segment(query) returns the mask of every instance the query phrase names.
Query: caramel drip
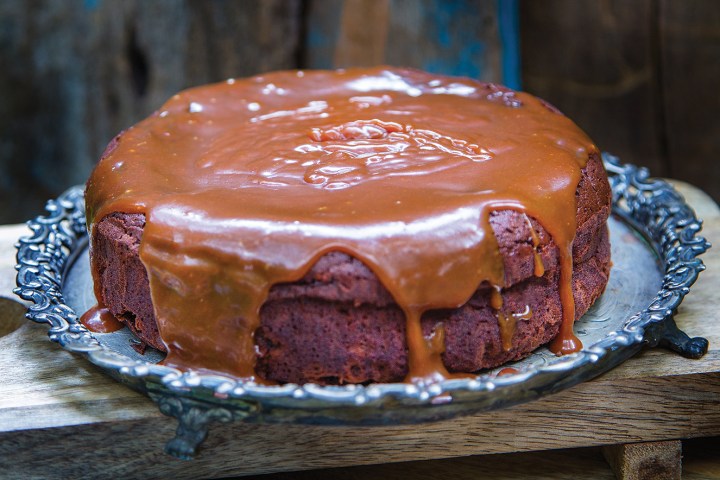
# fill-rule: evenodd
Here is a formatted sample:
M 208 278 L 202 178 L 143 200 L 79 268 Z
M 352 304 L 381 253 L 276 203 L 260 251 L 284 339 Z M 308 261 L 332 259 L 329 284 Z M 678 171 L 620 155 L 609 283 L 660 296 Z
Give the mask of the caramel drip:
M 96 333 L 111 333 L 121 329 L 125 326 L 121 322 L 117 320 L 107 308 L 95 305 L 82 315 L 79 320 L 89 331 Z
M 528 320 L 532 318 L 532 311 L 529 305 L 526 306 L 523 312 L 515 313 L 511 313 L 511 327 L 508 332 L 503 338 L 503 349 L 508 352 L 512 347 L 512 338 L 515 332 L 516 327 L 519 320 Z
M 515 332 L 516 320 L 513 315 L 507 316 L 502 310 L 503 302 L 500 290 L 500 287 L 495 287 L 491 292 L 490 302 L 491 306 L 496 312 L 502 346 L 504 351 L 509 351 L 512 347 L 512 338 Z
M 538 247 L 540 242 L 537 233 L 533 227 L 529 218 L 526 214 L 524 219 L 526 219 L 531 236 L 531 239 L 533 247 L 534 265 L 534 275 L 537 277 L 542 277 L 545 272 L 545 268 L 540 255 L 538 251 Z
M 563 309 L 561 314 L 563 315 L 560 332 L 550 343 L 548 347 L 550 351 L 558 355 L 564 355 L 580 351 L 583 346 L 581 341 L 573 334 L 573 326 L 575 318 L 575 306 L 572 288 L 572 262 L 571 245 L 561 256 L 559 287 L 560 298 Z
M 519 373 L 519 370 L 516 369 L 512 367 L 505 367 L 497 372 L 497 376 L 513 375 Z
M 514 335 L 516 327 L 516 319 L 512 315 L 508 316 L 501 312 L 498 312 L 497 315 L 498 319 L 498 323 L 500 327 L 500 331 L 503 350 L 508 352 L 512 347 L 512 339 Z
M 406 335 L 408 347 L 408 361 L 409 373 L 405 380 L 409 382 L 420 381 L 432 381 L 450 377 L 450 373 L 446 369 L 442 361 L 441 355 L 445 350 L 445 332 L 442 324 L 437 325 L 429 337 L 423 336 L 421 325 L 421 311 L 412 311 L 406 312 Z
M 499 287 L 495 287 L 491 292 L 490 305 L 496 312 L 502 345 L 504 351 L 509 351 L 512 347 L 512 339 L 515 333 L 517 322 L 519 320 L 529 320 L 532 316 L 532 312 L 529 305 L 526 306 L 523 312 L 516 313 L 512 313 L 508 315 L 503 312 L 503 300 L 501 295 L 501 291 Z
M 436 344 L 443 334 L 438 330 L 428 346 L 419 323 L 423 313 L 433 309 L 456 308 L 466 303 L 482 282 L 504 286 L 503 262 L 489 222 L 490 211 L 511 209 L 536 218 L 560 246 L 562 267 L 563 339 L 572 334 L 571 248 L 575 230 L 575 190 L 589 153 L 597 151 L 588 138 L 567 118 L 551 111 L 533 96 L 466 79 L 442 77 L 415 71 L 378 68 L 337 71 L 281 72 L 192 89 L 172 97 L 157 113 L 124 133 L 102 158 L 87 184 L 88 222 L 94 225 L 110 212 L 145 213 L 146 221 L 139 255 L 147 270 L 159 332 L 168 350 L 167 365 L 220 372 L 243 378 L 254 378 L 255 353 L 253 335 L 259 323 L 259 311 L 273 284 L 297 281 L 328 251 L 342 251 L 360 260 L 372 270 L 406 314 L 410 380 L 447 378 Z

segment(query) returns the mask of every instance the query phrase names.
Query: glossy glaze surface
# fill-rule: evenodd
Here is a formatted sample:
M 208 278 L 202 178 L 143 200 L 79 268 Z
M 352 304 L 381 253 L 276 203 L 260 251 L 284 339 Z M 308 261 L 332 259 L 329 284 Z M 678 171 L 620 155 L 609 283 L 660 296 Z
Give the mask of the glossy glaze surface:
M 465 79 L 447 78 L 415 71 L 378 69 L 331 72 L 281 72 L 187 90 L 173 97 L 154 115 L 129 130 L 111 144 L 87 185 L 88 219 L 93 223 L 112 212 L 144 212 L 147 219 L 139 254 L 149 273 L 152 296 L 161 335 L 168 348 L 167 365 L 229 373 L 242 378 L 254 377 L 253 332 L 257 326 L 259 310 L 272 284 L 299 280 L 321 255 L 336 249 L 361 259 L 379 278 L 406 314 L 410 380 L 448 378 L 441 361 L 442 332 L 425 339 L 418 320 L 425 310 L 457 307 L 465 303 L 482 282 L 504 287 L 502 260 L 488 220 L 492 210 L 512 209 L 538 219 L 560 248 L 564 330 L 557 340 L 557 350 L 567 352 L 580 348 L 572 333 L 574 310 L 570 285 L 576 209 L 575 192 L 585 161 L 597 148 L 571 121 L 530 95 Z

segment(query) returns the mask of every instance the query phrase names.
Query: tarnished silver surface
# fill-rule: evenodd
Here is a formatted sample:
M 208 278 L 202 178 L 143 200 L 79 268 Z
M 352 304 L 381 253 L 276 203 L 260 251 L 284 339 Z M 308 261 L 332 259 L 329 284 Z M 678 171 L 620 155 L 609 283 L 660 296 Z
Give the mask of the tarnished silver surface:
M 676 328 L 672 315 L 704 266 L 697 257 L 710 246 L 698 233 L 701 224 L 679 194 L 663 180 L 648 179 L 647 172 L 632 165 L 620 165 L 615 157 L 605 155 L 614 197 L 614 217 L 610 220 L 613 266 L 607 291 L 575 326 L 575 331 L 584 344 L 583 351 L 558 358 L 543 347 L 522 361 L 510 364 L 518 373 L 498 375 L 499 369 L 483 372 L 471 379 L 457 379 L 425 384 L 374 384 L 367 386 L 334 386 L 302 385 L 263 386 L 229 377 L 185 372 L 157 364 L 163 356 L 154 350 L 140 356 L 131 346 L 132 338 L 127 329 L 110 334 L 91 334 L 78 321 L 78 315 L 95 303 L 89 269 L 82 189 L 77 186 L 48 204 L 47 214 L 28 223 L 34 235 L 19 239 L 17 294 L 33 303 L 27 314 L 29 319 L 50 325 L 49 337 L 71 351 L 80 353 L 120 381 L 147 394 L 157 402 L 162 412 L 180 419 L 177 435 L 166 447 L 171 454 L 184 458 L 191 457 L 197 445 L 204 439 L 211 421 L 242 421 L 353 424 L 385 424 L 427 421 L 514 405 L 572 386 L 610 369 L 639 351 L 644 346 L 662 343 L 690 358 L 702 355 L 707 349 L 707 340 L 689 337 Z

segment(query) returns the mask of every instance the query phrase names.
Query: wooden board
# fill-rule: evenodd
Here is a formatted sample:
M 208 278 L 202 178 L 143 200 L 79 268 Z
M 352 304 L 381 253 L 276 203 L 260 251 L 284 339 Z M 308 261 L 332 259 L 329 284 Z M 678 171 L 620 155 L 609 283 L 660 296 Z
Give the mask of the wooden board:
M 10 477 L 37 478 L 198 478 L 437 459 L 483 454 L 517 452 L 720 435 L 720 324 L 709 320 L 717 316 L 720 275 L 720 249 L 712 249 L 702 258 L 708 267 L 681 307 L 676 322 L 691 335 L 709 338 L 711 351 L 701 360 L 688 360 L 663 350 L 648 350 L 596 379 L 550 397 L 508 409 L 440 422 L 410 426 L 352 428 L 323 426 L 231 424 L 214 426 L 197 458 L 189 463 L 176 460 L 162 453 L 162 445 L 175 434 L 176 421 L 161 415 L 151 401 L 115 382 L 87 362 L 48 342 L 45 327 L 21 320 L 22 309 L 10 301 L 0 301 L 0 372 L 0 471 Z M 699 190 L 678 183 L 705 221 L 704 235 L 716 244 L 720 242 L 720 213 L 715 203 Z M 13 282 L 13 243 L 25 227 L 0 227 L 0 292 L 7 299 Z
M 358 480 L 395 479 L 430 480 L 475 480 L 482 479 L 505 480 L 613 480 L 618 479 L 604 458 L 600 447 L 508 454 L 478 455 L 452 459 L 434 460 L 377 465 L 282 473 L 261 476 L 243 477 L 249 480 L 332 480 L 340 478 Z M 720 480 L 720 436 L 710 439 L 683 441 L 682 476 L 683 480 Z M 659 475 L 643 477 L 650 480 L 666 478 L 660 475 L 670 472 L 663 472 Z

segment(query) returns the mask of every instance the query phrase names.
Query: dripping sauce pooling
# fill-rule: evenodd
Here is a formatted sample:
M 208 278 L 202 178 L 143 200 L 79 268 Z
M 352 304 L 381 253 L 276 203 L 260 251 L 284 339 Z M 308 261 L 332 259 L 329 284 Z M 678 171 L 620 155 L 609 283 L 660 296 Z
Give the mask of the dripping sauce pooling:
M 116 319 L 108 309 L 99 305 L 95 305 L 82 315 L 79 320 L 89 331 L 96 333 L 109 333 L 117 331 L 123 328 L 124 326 L 120 321 Z
M 571 250 L 575 231 L 575 191 L 593 143 L 569 119 L 548 109 L 535 97 L 493 85 L 412 71 L 379 69 L 277 73 L 187 90 L 173 97 L 155 114 L 124 133 L 107 151 L 87 184 L 88 217 L 92 226 L 111 212 L 143 213 L 147 216 L 139 255 L 147 270 L 158 327 L 169 352 L 164 363 L 181 368 L 222 372 L 243 378 L 254 378 L 255 351 L 252 334 L 259 324 L 259 311 L 272 285 L 299 280 L 324 253 L 340 250 L 364 262 L 378 277 L 406 314 L 410 381 L 429 381 L 450 376 L 442 364 L 441 328 L 433 339 L 423 337 L 419 319 L 426 310 L 461 307 L 484 281 L 501 290 L 505 285 L 502 259 L 488 219 L 491 211 L 511 209 L 535 218 L 550 234 L 560 250 L 563 327 L 556 341 L 562 354 L 581 347 L 571 330 L 574 317 Z

